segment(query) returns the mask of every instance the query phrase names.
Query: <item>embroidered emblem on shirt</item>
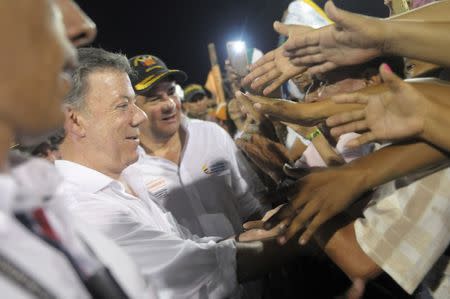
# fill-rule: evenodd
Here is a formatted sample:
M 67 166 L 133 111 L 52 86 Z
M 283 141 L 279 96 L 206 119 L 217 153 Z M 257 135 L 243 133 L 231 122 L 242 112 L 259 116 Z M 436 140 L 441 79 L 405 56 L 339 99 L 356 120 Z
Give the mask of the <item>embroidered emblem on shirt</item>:
M 228 167 L 227 162 L 223 161 L 216 161 L 208 164 L 204 164 L 202 167 L 202 172 L 209 175 L 215 175 L 219 174 L 228 169 Z
M 146 183 L 146 187 L 149 192 L 158 199 L 163 199 L 168 196 L 168 191 L 166 181 L 162 178 L 158 178 L 158 179 L 150 181 L 151 182 Z

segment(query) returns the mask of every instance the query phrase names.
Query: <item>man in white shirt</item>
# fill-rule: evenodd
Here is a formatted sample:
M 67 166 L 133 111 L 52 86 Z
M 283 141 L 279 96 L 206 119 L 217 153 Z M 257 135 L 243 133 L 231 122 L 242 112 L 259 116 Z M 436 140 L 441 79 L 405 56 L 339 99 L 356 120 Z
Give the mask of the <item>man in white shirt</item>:
M 2 191 L 0 206 L 0 287 L 3 298 L 152 298 L 151 293 L 140 276 L 131 260 L 113 243 L 72 217 L 63 207 L 57 191 L 60 179 L 54 168 L 42 159 L 28 159 L 13 153 L 8 157 L 9 148 L 14 139 L 26 143 L 60 126 L 65 116 L 61 113 L 61 99 L 69 89 L 71 81 L 66 73 L 76 63 L 75 50 L 64 34 L 65 29 L 72 34 L 74 43 L 83 37 L 83 44 L 95 37 L 95 27 L 71 0 L 58 0 L 58 7 L 53 1 L 41 0 L 31 1 L 13 0 L 0 2 L 1 25 L 0 29 L 3 41 L 0 58 L 2 66 L 0 85 L 2 104 L 0 108 L 0 128 L 2 132 L 0 140 L 0 187 Z M 63 21 L 71 18 L 72 24 L 64 29 Z M 21 66 L 26 65 L 26 72 Z
M 214 123 L 200 120 L 189 119 L 181 114 L 180 100 L 175 92 L 176 83 L 184 82 L 187 77 L 184 72 L 177 70 L 169 70 L 162 60 L 152 55 L 139 55 L 129 60 L 135 74 L 131 79 L 136 95 L 136 103 L 148 115 L 148 120 L 141 125 L 142 134 L 140 138 L 139 161 L 130 167 L 140 169 L 147 191 L 155 198 L 160 205 L 172 213 L 178 222 L 199 236 L 214 236 L 227 237 L 241 232 L 243 222 L 260 218 L 265 210 L 252 193 L 243 172 L 251 172 L 240 162 L 242 157 L 232 139 L 227 132 Z
M 139 126 L 145 119 L 145 113 L 136 106 L 134 93 L 127 72 L 131 71 L 128 62 L 124 56 L 107 52 L 99 48 L 79 49 L 79 66 L 73 75 L 75 84 L 65 102 L 66 123 L 65 123 L 66 135 L 60 149 L 65 160 L 56 161 L 55 165 L 66 179 L 64 194 L 69 197 L 68 204 L 71 210 L 90 224 L 108 235 L 130 254 L 139 266 L 143 274 L 156 288 L 160 296 L 167 298 L 222 298 L 236 296 L 239 282 L 253 278 L 267 270 L 270 265 L 283 259 L 273 257 L 284 256 L 284 252 L 277 252 L 278 247 L 273 241 L 242 243 L 237 243 L 232 239 L 221 241 L 216 237 L 199 238 L 180 226 L 148 193 L 139 169 L 132 169 L 122 174 L 123 170 L 138 159 Z M 241 240 L 259 239 L 273 236 L 279 227 L 269 232 L 258 230 L 251 230 L 240 235 Z

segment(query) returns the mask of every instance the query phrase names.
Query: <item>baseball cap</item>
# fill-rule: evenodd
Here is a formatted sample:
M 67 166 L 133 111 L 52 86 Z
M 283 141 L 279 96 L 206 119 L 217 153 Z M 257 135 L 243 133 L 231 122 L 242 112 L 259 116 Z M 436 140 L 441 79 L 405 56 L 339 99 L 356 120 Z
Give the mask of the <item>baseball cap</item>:
M 197 84 L 191 84 L 187 86 L 186 86 L 184 90 L 184 101 L 187 102 L 191 102 L 195 96 L 200 95 L 207 96 L 207 94 L 205 90 L 201 85 Z
M 139 55 L 129 59 L 130 64 L 134 72 L 130 79 L 136 94 L 141 95 L 145 95 L 162 80 L 168 77 L 171 77 L 178 83 L 184 82 L 188 78 L 185 72 L 178 70 L 172 70 L 168 69 L 166 65 L 162 60 L 155 56 L 151 55 Z

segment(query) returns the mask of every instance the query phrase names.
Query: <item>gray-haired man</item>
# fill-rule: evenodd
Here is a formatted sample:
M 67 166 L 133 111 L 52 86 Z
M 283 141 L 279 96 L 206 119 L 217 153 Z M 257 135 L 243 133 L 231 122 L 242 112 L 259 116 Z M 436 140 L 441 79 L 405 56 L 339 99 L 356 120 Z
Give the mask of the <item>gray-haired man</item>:
M 238 282 L 254 277 L 279 259 L 271 259 L 266 255 L 273 254 L 271 242 L 242 244 L 230 239 L 219 242 L 219 237 L 198 238 L 178 225 L 172 216 L 155 203 L 147 191 L 138 173 L 123 175 L 122 170 L 137 160 L 137 146 L 139 142 L 139 124 L 145 120 L 145 115 L 135 104 L 134 93 L 128 77 L 125 57 L 98 49 L 91 48 L 79 50 L 79 66 L 74 74 L 76 84 L 66 102 L 66 136 L 61 148 L 64 159 L 56 162 L 57 167 L 65 177 L 67 182 L 64 191 L 72 198 L 68 204 L 72 211 L 113 239 L 132 256 L 145 276 L 157 288 L 159 295 L 169 298 L 222 298 L 237 295 Z M 252 230 L 241 235 L 246 240 L 273 236 L 274 231 Z

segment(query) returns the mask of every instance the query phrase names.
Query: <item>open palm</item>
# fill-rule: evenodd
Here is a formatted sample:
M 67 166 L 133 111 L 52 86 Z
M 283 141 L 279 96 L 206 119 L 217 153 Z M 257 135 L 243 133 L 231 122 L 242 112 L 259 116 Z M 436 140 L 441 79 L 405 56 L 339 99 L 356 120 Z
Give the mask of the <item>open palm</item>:
M 351 13 L 338 9 L 332 2 L 328 2 L 325 8 L 328 15 L 335 23 L 331 25 L 314 30 L 302 35 L 292 35 L 284 47 L 287 52 L 286 56 L 290 57 L 293 64 L 300 66 L 309 65 L 313 65 L 308 70 L 308 74 L 314 74 L 327 72 L 340 66 L 360 64 L 380 55 L 383 44 L 382 36 L 384 28 L 382 22 L 378 19 Z
M 330 132 L 335 136 L 339 136 L 345 133 L 352 132 L 366 132 L 359 137 L 348 144 L 350 146 L 356 146 L 378 140 L 397 140 L 412 137 L 421 134 L 424 129 L 427 106 L 427 98 L 412 85 L 403 81 L 393 73 L 390 70 L 385 64 L 380 67 L 380 73 L 387 87 L 386 91 L 379 93 L 374 93 L 362 91 L 351 94 L 338 95 L 332 99 L 337 103 L 357 103 L 365 105 L 364 109 L 354 111 L 340 114 L 328 118 L 327 123 L 329 126 L 334 127 Z

